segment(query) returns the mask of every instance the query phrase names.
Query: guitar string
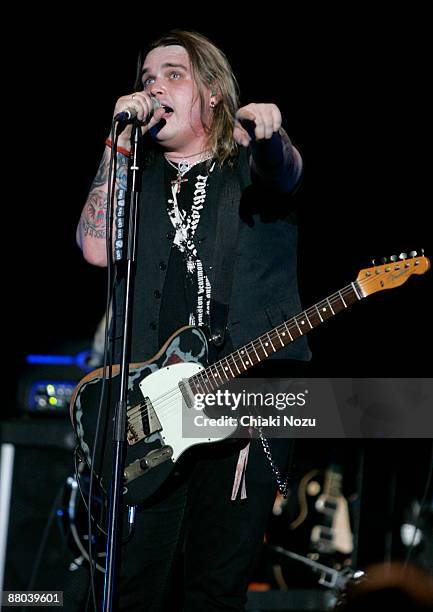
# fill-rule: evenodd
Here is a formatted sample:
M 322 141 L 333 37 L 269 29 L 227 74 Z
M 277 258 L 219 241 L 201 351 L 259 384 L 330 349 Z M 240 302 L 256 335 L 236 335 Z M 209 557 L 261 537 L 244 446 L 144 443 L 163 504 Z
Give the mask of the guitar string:
M 176 406 L 177 404 L 178 395 L 181 394 L 178 387 L 174 387 L 155 399 L 152 403 L 152 408 L 158 407 L 160 414 L 163 412 L 167 415 L 172 406 Z M 354 291 L 352 284 L 347 286 L 302 312 L 292 318 L 293 319 L 298 320 L 304 312 L 308 316 L 309 313 L 317 313 L 316 308 L 322 304 L 348 294 Z M 296 322 L 292 323 L 288 326 L 285 324 L 289 321 L 286 321 L 269 332 L 260 336 L 261 338 L 265 335 L 268 335 L 272 345 L 272 339 L 278 338 L 278 331 L 276 335 L 275 333 L 277 329 L 286 327 L 290 330 L 297 330 Z M 131 425 L 136 424 L 142 419 L 142 417 L 147 415 L 149 410 L 147 407 L 142 410 L 138 411 L 136 415 L 130 419 Z M 377 280 L 377 276 L 373 276 L 372 278 L 365 278 L 355 282 L 359 283 L 361 287 L 366 286 L 372 282 Z M 262 343 L 257 339 L 244 346 L 245 348 L 251 345 L 254 350 L 256 345 L 259 350 L 263 350 Z M 232 359 L 237 368 L 237 361 L 242 360 L 239 356 L 235 356 L 236 353 L 239 353 L 240 349 L 230 354 L 234 356 Z M 200 384 L 206 386 L 207 383 L 212 388 L 212 381 L 215 379 L 210 379 L 208 375 L 206 383 L 204 378 Z M 191 377 L 198 376 L 203 373 L 204 370 L 202 370 Z M 228 359 L 230 355 L 216 363 L 219 363 Z M 207 367 L 211 368 L 217 365 L 213 364 Z M 242 365 L 245 371 L 247 369 Z M 273 335 L 271 340 L 271 334 Z
M 261 338 L 265 335 L 269 336 L 272 344 L 272 339 L 278 338 L 278 332 L 275 331 L 286 326 L 288 330 L 296 330 L 298 326 L 297 327 L 296 321 L 298 318 L 302 319 L 301 315 L 304 313 L 308 319 L 310 314 L 317 314 L 317 310 L 320 305 L 332 300 L 340 298 L 345 295 L 348 295 L 354 292 L 353 284 L 358 283 L 361 287 L 365 287 L 374 281 L 377 281 L 378 276 L 373 276 L 370 278 L 366 278 L 355 281 L 338 291 L 291 318 L 296 320 L 288 325 L 287 326 L 288 321 L 281 324 L 266 334 L 259 337 Z M 170 389 L 155 399 L 152 403 L 152 408 L 158 407 L 159 412 L 167 414 L 171 407 L 177 405 L 177 397 L 181 393 L 178 387 Z M 130 418 L 131 425 L 136 424 L 141 421 L 141 419 L 149 413 L 149 408 L 144 408 L 143 410 L 139 410 L 137 414 Z M 257 348 L 261 351 L 263 348 L 262 344 L 257 338 L 246 345 L 245 348 L 251 345 L 253 349 Z M 212 387 L 213 378 L 211 381 L 207 375 L 207 383 Z M 204 369 L 191 377 L 202 374 L 207 368 Z M 217 362 L 218 363 L 228 359 L 230 355 Z M 237 351 L 233 351 L 231 355 L 238 353 L 240 349 Z M 209 368 L 215 367 L 217 364 L 212 364 Z M 236 357 L 232 358 L 236 365 Z M 273 335 L 271 340 L 270 334 Z M 239 362 L 239 355 L 237 359 Z M 243 369 L 246 371 L 247 367 Z
M 152 404 L 153 408 L 159 407 L 158 410 L 166 412 L 166 408 L 169 408 L 173 403 L 174 398 L 173 394 L 177 397 L 178 391 L 180 394 L 179 387 L 173 387 L 153 400 Z M 340 296 L 339 294 L 343 294 L 347 296 L 348 294 L 353 292 L 353 287 L 350 285 L 332 295 L 304 311 L 308 319 L 308 314 L 317 314 L 316 307 L 323 303 L 327 302 L 328 298 L 331 301 Z M 290 331 L 294 331 L 298 329 L 297 323 L 291 323 L 287 326 L 288 320 L 285 323 L 281 324 L 266 334 L 262 334 L 261 339 L 264 335 L 268 335 L 271 341 L 276 339 L 278 336 L 275 332 L 276 329 L 282 328 L 282 331 L 287 331 L 283 328 L 286 328 Z M 148 408 L 144 408 L 135 415 L 130 420 L 131 425 L 140 421 L 143 416 L 147 416 L 149 410 Z M 256 348 L 260 351 L 265 351 L 260 340 L 256 339 L 244 346 L 247 347 L 250 345 L 255 349 Z M 216 363 L 227 361 L 230 355 Z M 299 314 L 292 318 L 298 318 L 303 313 L 299 313 Z M 240 351 L 241 350 L 232 352 L 231 355 L 234 355 Z M 202 370 L 195 375 L 199 375 L 205 370 Z M 216 366 L 216 364 L 211 364 L 211 368 Z M 208 384 L 211 382 L 207 376 Z M 247 371 L 245 367 L 243 371 Z M 239 355 L 237 360 L 239 361 Z M 237 373 L 241 374 L 242 372 Z M 229 376 L 228 380 L 230 380 Z

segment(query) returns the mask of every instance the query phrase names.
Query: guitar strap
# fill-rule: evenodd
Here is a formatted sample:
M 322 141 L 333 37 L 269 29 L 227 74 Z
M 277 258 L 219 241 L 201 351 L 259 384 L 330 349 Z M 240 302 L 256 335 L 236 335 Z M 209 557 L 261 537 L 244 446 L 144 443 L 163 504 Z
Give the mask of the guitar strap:
M 213 273 L 211 282 L 212 290 L 210 305 L 210 338 L 215 347 L 221 347 L 224 343 L 227 324 L 229 307 L 233 281 L 235 257 L 239 227 L 239 207 L 241 192 L 239 179 L 235 168 L 227 169 L 218 202 L 218 210 L 214 250 Z

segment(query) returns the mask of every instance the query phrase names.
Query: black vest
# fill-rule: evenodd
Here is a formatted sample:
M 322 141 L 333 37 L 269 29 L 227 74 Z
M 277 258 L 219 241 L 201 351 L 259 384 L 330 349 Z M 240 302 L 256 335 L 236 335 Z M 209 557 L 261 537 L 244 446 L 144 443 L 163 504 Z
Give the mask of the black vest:
M 239 205 L 239 232 L 227 328 L 234 347 L 240 347 L 301 311 L 301 307 L 297 284 L 297 228 L 294 214 L 290 210 L 290 196 L 274 193 L 251 184 L 250 172 L 245 151 L 242 151 L 236 169 L 215 167 L 210 179 L 207 197 L 195 235 L 194 242 L 206 272 L 212 283 L 213 273 L 212 267 L 218 204 L 222 185 L 227 172 L 237 172 L 242 195 Z M 136 297 L 133 308 L 132 327 L 131 361 L 136 362 L 151 358 L 158 350 L 158 332 L 159 312 L 174 231 L 166 210 L 166 192 L 164 182 L 164 157 L 158 154 L 155 160 L 144 170 L 139 210 L 137 262 L 134 287 Z M 311 356 L 305 337 L 301 338 L 275 354 L 272 358 L 309 360 Z M 113 338 L 118 337 L 121 329 L 121 314 L 117 313 L 114 318 Z M 122 294 L 122 283 L 118 283 L 117 298 Z M 119 358 L 115 349 L 115 362 Z

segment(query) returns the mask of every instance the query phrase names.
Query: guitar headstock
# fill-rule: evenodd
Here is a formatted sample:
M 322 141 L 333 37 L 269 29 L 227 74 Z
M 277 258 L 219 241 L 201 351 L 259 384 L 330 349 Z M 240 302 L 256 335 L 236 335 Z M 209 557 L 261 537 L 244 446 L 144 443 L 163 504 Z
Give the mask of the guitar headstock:
M 418 255 L 416 251 L 413 251 L 408 254 L 402 253 L 398 257 L 394 255 L 390 257 L 388 263 L 386 260 L 382 260 L 380 265 L 375 265 L 372 267 L 361 270 L 357 277 L 357 281 L 365 297 L 373 293 L 386 289 L 390 289 L 401 285 L 413 274 L 424 274 L 430 267 L 430 260 L 422 254 Z

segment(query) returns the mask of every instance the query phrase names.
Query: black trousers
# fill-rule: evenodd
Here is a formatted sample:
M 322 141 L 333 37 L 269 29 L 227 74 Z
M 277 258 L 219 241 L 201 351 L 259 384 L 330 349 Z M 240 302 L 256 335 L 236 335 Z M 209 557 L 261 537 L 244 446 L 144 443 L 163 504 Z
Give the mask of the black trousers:
M 261 545 L 276 491 L 276 481 L 259 440 L 253 439 L 251 443 L 246 474 L 247 499 L 230 500 L 239 448 L 223 444 L 190 461 L 187 472 L 174 489 L 137 515 L 134 538 L 122 549 L 119 608 L 123 611 L 153 612 L 182 610 L 186 612 L 239 611 L 244 610 L 247 586 Z M 279 467 L 285 471 L 289 452 L 289 442 L 285 440 L 271 440 L 272 454 Z M 182 575 L 176 577 L 176 568 Z

